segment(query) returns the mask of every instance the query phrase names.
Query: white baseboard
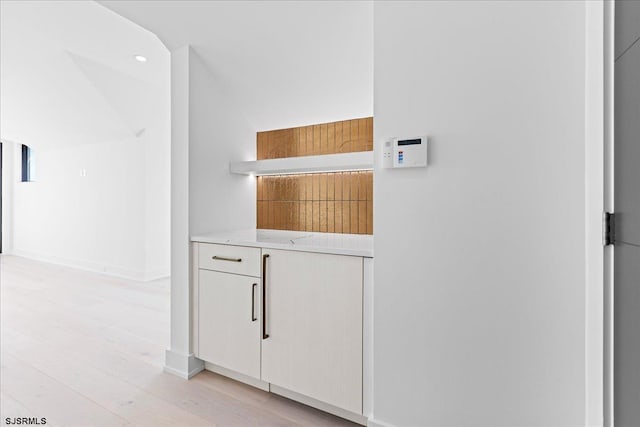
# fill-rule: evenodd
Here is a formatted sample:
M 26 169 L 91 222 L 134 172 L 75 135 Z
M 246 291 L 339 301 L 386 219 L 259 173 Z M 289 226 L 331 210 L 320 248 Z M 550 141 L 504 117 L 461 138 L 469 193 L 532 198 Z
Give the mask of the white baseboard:
M 165 270 L 159 270 L 148 272 L 136 270 L 90 261 L 73 259 L 35 252 L 13 249 L 4 253 L 6 255 L 12 255 L 39 261 L 96 273 L 110 276 L 139 281 L 148 281 L 168 277 L 169 273 Z
M 168 349 L 165 352 L 165 360 L 164 371 L 171 374 L 178 376 L 185 379 L 189 379 L 204 369 L 204 363 L 202 360 L 195 358 L 194 354 L 184 354 Z
M 367 427 L 396 427 L 392 424 L 386 423 L 382 421 L 371 418 L 369 418 L 367 422 Z
M 168 268 L 164 268 L 166 269 L 159 269 L 148 271 L 145 273 L 144 277 L 145 277 L 144 281 L 152 281 L 166 278 L 170 277 L 170 272 Z

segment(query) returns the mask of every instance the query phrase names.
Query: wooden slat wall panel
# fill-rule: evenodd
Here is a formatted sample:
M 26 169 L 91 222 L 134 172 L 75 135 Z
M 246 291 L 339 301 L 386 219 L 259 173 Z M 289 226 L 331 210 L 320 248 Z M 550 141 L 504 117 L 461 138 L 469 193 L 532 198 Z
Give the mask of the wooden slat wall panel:
M 257 132 L 257 160 L 279 158 L 366 151 L 373 151 L 373 118 L 370 117 L 315 125 L 261 132 Z
M 343 153 L 352 151 L 351 149 L 350 140 L 351 130 L 350 121 L 341 121 L 342 126 L 341 131 L 341 139 L 340 144 L 337 148 L 337 153 Z
M 373 234 L 373 172 L 347 172 L 277 176 L 257 177 L 257 228 L 338 233 Z M 263 132 L 257 133 L 257 160 L 287 157 L 369 151 L 373 150 L 373 118 L 362 118 L 336 122 Z
M 370 170 L 360 172 L 347 172 L 258 177 L 257 223 L 259 228 L 305 231 L 362 234 L 373 234 L 373 214 L 372 210 L 373 174 Z

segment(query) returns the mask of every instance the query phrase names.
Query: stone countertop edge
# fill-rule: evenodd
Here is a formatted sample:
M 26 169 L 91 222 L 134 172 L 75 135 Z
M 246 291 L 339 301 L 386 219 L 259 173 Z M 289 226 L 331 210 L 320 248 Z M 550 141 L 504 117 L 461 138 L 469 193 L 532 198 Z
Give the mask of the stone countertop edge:
M 191 242 L 220 244 L 271 249 L 293 250 L 298 251 L 362 257 L 373 258 L 373 235 L 368 235 L 294 231 L 249 229 L 242 230 L 196 234 L 191 236 Z

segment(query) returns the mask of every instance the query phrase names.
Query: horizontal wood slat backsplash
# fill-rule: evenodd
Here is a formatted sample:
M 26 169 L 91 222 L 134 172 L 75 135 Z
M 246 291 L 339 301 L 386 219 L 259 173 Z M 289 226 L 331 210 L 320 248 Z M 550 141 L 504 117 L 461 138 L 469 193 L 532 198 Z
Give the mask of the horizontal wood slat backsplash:
M 262 176 L 257 178 L 257 227 L 261 229 L 274 229 L 302 231 L 361 234 L 373 234 L 373 171 L 363 171 L 272 176 Z M 373 118 L 364 118 L 302 127 L 262 132 L 257 133 L 257 160 L 278 158 L 366 151 L 373 150 Z

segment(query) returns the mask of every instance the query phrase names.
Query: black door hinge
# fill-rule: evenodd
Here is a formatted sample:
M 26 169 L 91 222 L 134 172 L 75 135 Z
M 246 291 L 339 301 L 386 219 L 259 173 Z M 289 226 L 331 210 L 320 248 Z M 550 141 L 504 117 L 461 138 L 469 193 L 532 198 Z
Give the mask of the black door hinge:
M 603 219 L 603 240 L 605 246 L 615 244 L 615 213 L 605 212 Z

